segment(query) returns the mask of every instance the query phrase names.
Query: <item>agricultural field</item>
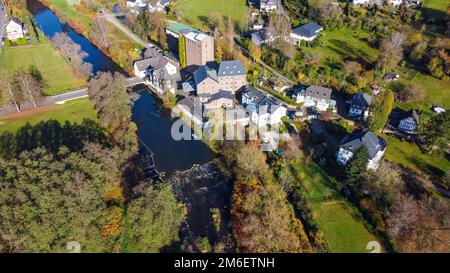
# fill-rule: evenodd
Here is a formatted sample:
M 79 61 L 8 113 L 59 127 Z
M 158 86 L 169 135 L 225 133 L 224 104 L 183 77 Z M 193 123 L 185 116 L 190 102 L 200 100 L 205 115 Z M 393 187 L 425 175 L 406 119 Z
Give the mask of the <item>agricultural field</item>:
M 90 101 L 86 98 L 83 98 L 66 102 L 63 104 L 53 104 L 30 110 L 24 111 L 20 113 L 17 113 L 6 116 L 0 117 L 0 133 L 7 131 L 14 132 L 23 126 L 28 122 L 32 125 L 36 124 L 40 122 L 52 119 L 57 120 L 62 123 L 68 121 L 75 123 L 81 123 L 85 118 L 88 119 L 97 120 L 97 115 Z
M 245 17 L 245 13 L 248 7 L 246 5 L 246 1 L 240 0 L 178 0 L 174 6 L 176 11 L 179 16 L 183 18 L 189 23 L 195 26 L 200 27 L 204 26 L 207 22 L 209 16 L 214 12 L 218 12 L 224 16 L 231 18 L 235 22 L 240 23 L 243 19 L 247 20 Z
M 0 55 L 0 67 L 7 70 L 8 74 L 12 76 L 17 68 L 22 68 L 27 69 L 33 65 L 37 67 L 42 74 L 47 86 L 44 90 L 44 95 L 53 95 L 63 93 L 67 91 L 79 88 L 86 85 L 85 80 L 75 75 L 67 60 L 54 49 L 48 40 L 44 38 L 46 36 L 42 35 L 40 44 L 27 46 L 23 46 L 4 48 Z
M 304 195 L 311 201 L 313 211 L 316 217 L 316 220 L 330 248 L 330 251 L 334 253 L 341 252 L 347 253 L 360 252 L 369 252 L 366 248 L 368 242 L 377 240 L 376 236 L 371 233 L 368 228 L 368 224 L 363 220 L 357 209 L 348 202 L 344 200 L 334 188 L 335 180 L 326 174 L 319 166 L 311 162 L 307 168 L 299 165 L 293 165 L 294 173 L 302 182 Z

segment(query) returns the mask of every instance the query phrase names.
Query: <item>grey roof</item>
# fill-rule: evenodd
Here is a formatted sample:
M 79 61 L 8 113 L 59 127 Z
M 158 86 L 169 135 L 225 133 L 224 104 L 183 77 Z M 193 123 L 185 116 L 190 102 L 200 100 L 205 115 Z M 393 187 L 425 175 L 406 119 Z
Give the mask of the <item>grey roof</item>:
M 159 79 L 168 80 L 178 80 L 180 79 L 180 75 L 178 70 L 177 68 L 177 73 L 173 74 L 168 74 L 166 68 L 165 70 L 166 65 L 170 62 L 162 55 L 160 55 L 155 57 L 147 59 L 140 60 L 135 62 L 139 70 L 153 70 L 153 74 L 157 76 Z
M 320 86 L 312 85 L 308 87 L 307 87 L 305 91 L 305 95 L 318 98 L 325 99 L 329 100 L 331 98 L 332 90 L 328 88 Z
M 300 36 L 306 37 L 310 38 L 316 35 L 318 31 L 322 30 L 323 28 L 323 27 L 314 22 L 311 22 L 293 29 L 292 28 L 292 32 Z
M 144 50 L 142 54 L 144 59 L 152 58 L 158 56 L 163 54 L 157 48 L 153 47 L 149 47 Z
M 210 96 L 209 101 L 209 102 L 220 99 L 224 98 L 232 100 L 234 100 L 234 95 L 229 91 L 224 90 L 220 90 L 220 91 L 215 93 Z
M 205 79 L 210 78 L 216 81 L 218 81 L 217 78 L 217 73 L 214 69 L 207 66 L 200 66 L 199 68 L 194 71 L 193 75 L 196 86 L 197 85 L 204 81 Z
M 219 65 L 218 71 L 217 74 L 219 77 L 226 76 L 246 75 L 246 73 L 245 69 L 240 61 L 234 60 L 232 61 L 222 61 Z
M 242 96 L 246 96 L 247 99 L 251 100 L 251 103 L 255 104 L 259 104 L 265 97 L 266 95 L 265 93 L 250 86 L 244 86 L 242 90 Z
M 263 31 L 261 30 L 257 31 L 256 31 L 251 34 L 251 39 L 253 43 L 257 45 L 261 45 L 265 43 L 265 40 L 263 36 Z
M 383 150 L 386 148 L 387 144 L 386 140 L 380 137 L 369 131 L 356 130 L 345 137 L 341 142 L 340 147 L 350 151 L 354 153 L 355 152 L 364 145 L 367 147 L 370 160 L 374 158 L 378 152 Z
M 146 70 L 150 65 L 152 62 L 152 60 L 150 59 L 141 59 L 143 60 L 139 60 L 135 62 L 135 64 L 138 68 L 138 69 L 142 71 L 142 70 Z
M 282 106 L 282 102 L 276 98 L 267 96 L 267 94 L 261 91 L 249 86 L 245 86 L 243 90 L 242 91 L 242 96 L 246 96 L 247 98 L 251 100 L 251 102 L 247 104 L 251 106 L 255 106 L 255 111 L 256 109 L 258 110 L 262 107 L 267 107 L 267 111 L 270 113 L 274 112 L 278 107 Z
M 352 100 L 352 105 L 356 105 L 364 107 L 369 107 L 371 104 L 373 97 L 370 95 L 361 93 L 357 93 L 353 95 Z
M 178 102 L 178 104 L 183 106 L 187 107 L 192 115 L 194 115 L 194 113 L 195 107 L 199 107 L 199 109 L 203 109 L 201 102 L 197 101 L 195 101 L 192 99 L 188 97 L 186 97 L 184 98 Z

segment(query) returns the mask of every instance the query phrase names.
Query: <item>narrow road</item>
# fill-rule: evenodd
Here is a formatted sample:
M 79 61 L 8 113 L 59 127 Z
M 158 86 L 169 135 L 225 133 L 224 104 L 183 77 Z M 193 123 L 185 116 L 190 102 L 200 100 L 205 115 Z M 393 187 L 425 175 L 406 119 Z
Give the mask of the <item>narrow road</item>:
M 38 107 L 47 105 L 55 103 L 61 103 L 67 101 L 85 97 L 88 96 L 88 90 L 89 89 L 85 88 L 80 89 L 61 94 L 53 96 L 44 97 L 35 103 L 39 106 Z M 0 116 L 11 114 L 18 112 L 14 104 L 9 104 L 0 109 Z M 138 85 L 144 83 L 143 79 L 135 77 L 127 78 L 127 87 Z M 20 105 L 21 111 L 28 110 L 34 108 L 34 105 L 30 102 L 25 102 Z
M 6 8 L 3 0 L 0 0 L 0 47 L 1 45 L 1 41 L 3 41 L 3 37 L 5 29 L 6 17 Z
M 256 62 L 275 75 L 279 78 L 284 82 L 288 84 L 293 85 L 296 83 L 294 82 L 283 75 L 271 67 L 260 60 L 255 60 L 255 59 L 251 57 L 250 53 L 244 48 L 237 43 L 236 40 L 239 37 L 236 33 L 235 37 L 235 41 L 234 39 L 235 46 L 237 46 L 245 56 Z
M 151 47 L 155 47 L 155 45 L 151 43 L 146 42 L 136 35 L 129 29 L 124 25 L 120 21 L 116 16 L 116 15 L 108 13 L 109 12 L 102 11 L 103 15 L 104 18 L 109 22 L 121 30 L 134 41 L 140 44 L 146 48 Z

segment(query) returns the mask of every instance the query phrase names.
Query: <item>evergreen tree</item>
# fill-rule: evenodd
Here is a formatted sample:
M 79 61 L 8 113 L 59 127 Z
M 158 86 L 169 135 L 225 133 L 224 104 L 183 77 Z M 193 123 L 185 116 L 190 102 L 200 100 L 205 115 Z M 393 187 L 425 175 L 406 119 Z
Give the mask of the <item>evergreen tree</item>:
M 450 136 L 450 112 L 446 111 L 445 113 L 439 114 L 432 117 L 428 123 L 424 126 L 422 130 L 422 134 L 425 144 L 425 148 L 430 151 L 437 150 L 441 150 L 447 146 L 449 142 Z
M 348 162 L 345 173 L 346 173 L 346 183 L 350 186 L 356 186 L 360 183 L 367 173 L 367 166 L 369 158 L 368 150 L 366 146 L 362 146 L 361 148 L 357 150 L 350 161 Z

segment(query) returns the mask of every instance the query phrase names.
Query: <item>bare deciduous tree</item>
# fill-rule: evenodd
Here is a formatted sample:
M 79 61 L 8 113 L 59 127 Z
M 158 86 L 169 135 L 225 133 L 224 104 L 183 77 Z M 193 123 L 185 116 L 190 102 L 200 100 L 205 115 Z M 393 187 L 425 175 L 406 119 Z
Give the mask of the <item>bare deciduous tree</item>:
M 102 47 L 108 49 L 110 44 L 108 38 L 107 26 L 108 27 L 106 20 L 100 15 L 98 15 L 93 19 L 91 33 L 91 37 Z

